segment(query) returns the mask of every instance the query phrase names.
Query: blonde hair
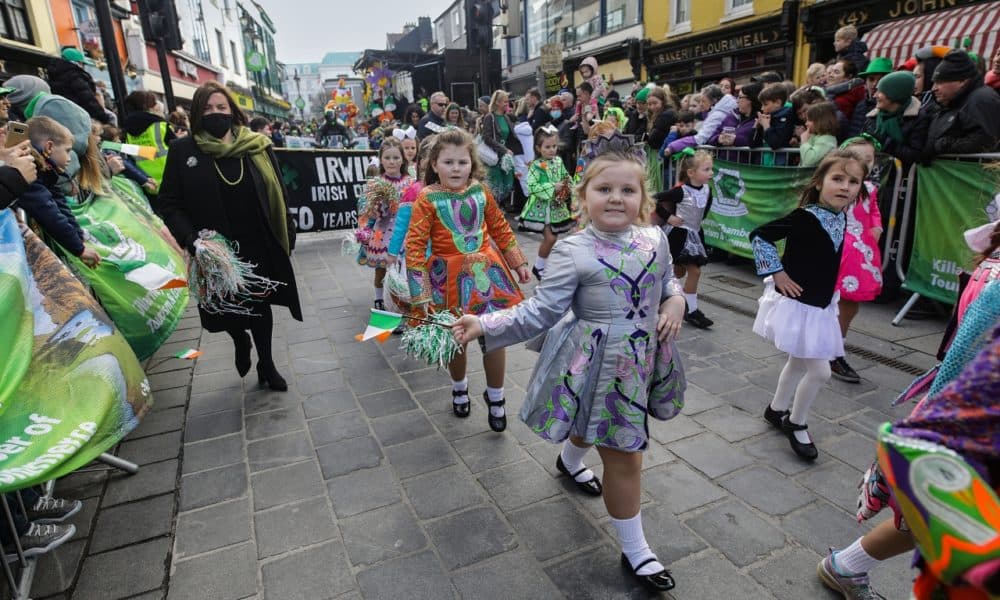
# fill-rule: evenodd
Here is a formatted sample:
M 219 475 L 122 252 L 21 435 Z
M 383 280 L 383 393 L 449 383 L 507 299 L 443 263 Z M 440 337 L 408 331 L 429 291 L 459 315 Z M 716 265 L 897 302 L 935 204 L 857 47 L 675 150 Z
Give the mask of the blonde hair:
M 593 124 L 589 130 L 588 139 L 590 141 L 594 141 L 601 137 L 609 137 L 620 128 L 617 127 L 606 120 L 602 120 Z
M 501 101 L 509 99 L 509 95 L 506 91 L 502 90 L 496 90 L 492 95 L 490 100 L 489 107 L 489 112 L 494 113 L 496 112 L 498 108 Z
M 640 188 L 641 199 L 636 224 L 645 225 L 649 224 L 651 215 L 655 205 L 647 190 L 645 178 L 645 166 L 632 157 L 617 152 L 608 152 L 598 156 L 589 162 L 578 185 L 575 190 L 576 194 L 580 201 L 580 212 L 579 219 L 581 228 L 589 222 L 589 216 L 586 211 L 586 189 L 590 182 L 608 168 L 627 163 L 635 168 L 636 178 Z
M 825 75 L 826 67 L 823 63 L 814 63 L 808 66 L 806 73 L 806 79 L 807 83 L 810 82 L 820 76 Z
M 713 157 L 707 150 L 696 150 L 693 155 L 684 155 L 678 162 L 678 180 L 682 183 L 689 183 L 689 178 L 688 171 L 696 168 L 706 161 L 712 161 Z
M 858 39 L 859 33 L 857 29 L 854 25 L 845 25 L 836 30 L 835 35 L 835 39 L 839 39 L 847 41 L 853 41 Z
M 431 141 L 427 150 L 426 166 L 423 176 L 423 182 L 427 185 L 435 184 L 440 182 L 440 177 L 433 168 L 434 164 L 445 146 L 455 146 L 468 150 L 471 161 L 471 170 L 469 178 L 470 183 L 475 179 L 481 179 L 483 175 L 483 170 L 479 159 L 475 140 L 469 132 L 456 128 L 448 128 L 441 132 L 430 137 Z
M 46 142 L 50 140 L 59 145 L 68 144 L 72 144 L 74 140 L 72 133 L 68 128 L 51 118 L 46 116 L 39 116 L 31 118 L 27 122 L 29 139 L 34 146 L 42 146 Z
M 77 177 L 80 188 L 98 194 L 108 193 L 108 185 L 102 170 L 102 166 L 105 162 L 100 152 L 100 127 L 99 123 L 93 123 L 91 133 L 88 137 L 87 150 L 82 154 L 78 153 L 80 168 Z

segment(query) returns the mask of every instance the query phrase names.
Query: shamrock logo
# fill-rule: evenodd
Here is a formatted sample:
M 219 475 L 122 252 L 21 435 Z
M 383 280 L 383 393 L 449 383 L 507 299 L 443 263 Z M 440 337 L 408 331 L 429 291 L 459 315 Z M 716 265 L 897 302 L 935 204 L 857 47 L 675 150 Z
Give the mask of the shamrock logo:
M 298 181 L 299 177 L 299 172 L 292 166 L 288 164 L 282 164 L 281 166 L 283 182 L 288 189 L 292 191 L 297 191 L 299 187 Z

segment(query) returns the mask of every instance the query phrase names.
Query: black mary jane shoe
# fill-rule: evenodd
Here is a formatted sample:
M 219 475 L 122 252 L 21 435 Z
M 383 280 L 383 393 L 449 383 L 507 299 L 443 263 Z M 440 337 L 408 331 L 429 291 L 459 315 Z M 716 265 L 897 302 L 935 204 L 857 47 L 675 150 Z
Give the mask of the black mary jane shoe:
M 258 380 L 261 387 L 268 387 L 272 390 L 279 391 L 287 391 L 288 387 L 286 380 L 280 374 L 273 365 L 269 368 L 258 362 L 257 367 Z
M 531 270 L 532 273 L 539 283 L 542 279 L 542 271 L 538 269 L 539 268 L 533 266 Z
M 638 565 L 633 567 L 624 552 L 621 556 L 621 562 L 623 567 L 628 569 L 637 580 L 648 590 L 655 593 L 670 590 L 675 587 L 675 582 L 669 570 L 665 569 L 659 572 L 647 575 L 639 575 L 638 572 L 642 567 L 652 562 L 658 562 L 657 557 L 652 557 L 645 560 Z
M 558 471 L 572 479 L 578 489 L 589 495 L 598 496 L 602 495 L 602 485 L 598 477 L 595 474 L 591 480 L 583 482 L 576 481 L 575 477 L 588 469 L 585 467 L 579 470 L 575 473 L 570 473 L 566 467 L 560 455 L 557 458 L 556 466 Z
M 782 429 L 788 438 L 791 446 L 796 455 L 808 461 L 813 461 L 817 459 L 818 455 L 818 451 L 814 443 L 801 443 L 794 435 L 796 431 L 804 431 L 808 429 L 808 425 L 799 425 L 791 422 L 786 415 L 782 420 Z
M 790 411 L 779 411 L 772 409 L 769 404 L 765 410 L 763 417 L 766 422 L 782 431 L 783 427 L 782 423 L 784 418 L 790 414 Z
M 468 391 L 466 390 L 460 391 L 452 390 L 453 400 L 453 412 L 456 417 L 463 418 L 469 417 L 471 409 L 471 401 L 468 399 L 463 403 L 458 403 L 454 401 L 454 399 L 461 396 L 465 396 L 468 398 Z
M 494 417 L 491 411 L 487 411 L 488 417 L 488 422 L 491 429 L 495 432 L 504 432 L 507 426 L 507 420 L 506 415 L 499 417 Z M 501 407 L 505 405 L 505 398 L 494 402 L 489 400 L 488 393 L 484 391 L 483 398 L 488 407 Z
M 243 330 L 241 337 L 234 339 L 235 359 L 235 366 L 240 377 L 244 377 L 249 371 L 252 363 L 250 353 L 252 347 L 251 336 Z

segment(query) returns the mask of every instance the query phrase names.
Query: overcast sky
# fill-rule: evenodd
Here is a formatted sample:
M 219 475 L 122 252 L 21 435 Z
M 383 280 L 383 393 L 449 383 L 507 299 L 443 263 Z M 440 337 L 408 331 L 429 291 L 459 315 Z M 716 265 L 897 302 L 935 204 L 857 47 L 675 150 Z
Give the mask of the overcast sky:
M 452 0 L 257 0 L 274 22 L 277 30 L 275 43 L 279 61 L 287 63 L 319 62 L 327 51 L 362 51 L 366 49 L 385 49 L 387 32 L 400 32 L 406 22 L 416 22 L 418 16 L 429 16 L 432 20 L 452 4 Z

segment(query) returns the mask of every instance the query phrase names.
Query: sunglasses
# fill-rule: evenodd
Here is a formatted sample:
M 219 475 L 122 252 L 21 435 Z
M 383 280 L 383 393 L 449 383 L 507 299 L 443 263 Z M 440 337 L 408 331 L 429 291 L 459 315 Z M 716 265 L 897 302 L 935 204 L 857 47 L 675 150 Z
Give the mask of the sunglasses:
M 447 106 L 447 103 L 445 102 L 440 102 L 436 103 L 433 103 L 437 106 Z

